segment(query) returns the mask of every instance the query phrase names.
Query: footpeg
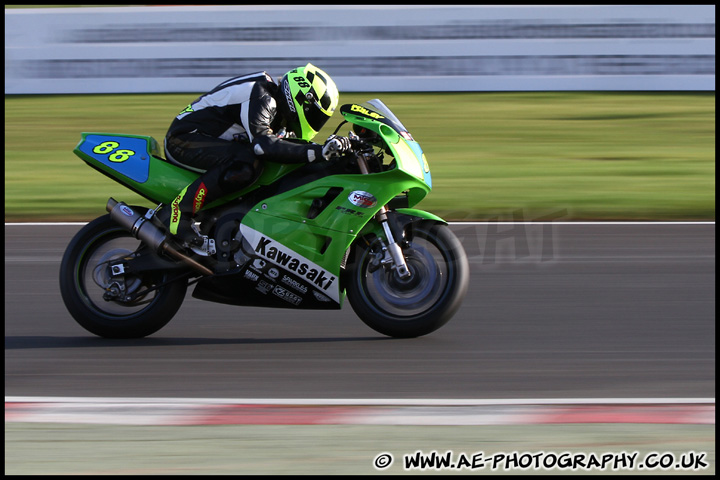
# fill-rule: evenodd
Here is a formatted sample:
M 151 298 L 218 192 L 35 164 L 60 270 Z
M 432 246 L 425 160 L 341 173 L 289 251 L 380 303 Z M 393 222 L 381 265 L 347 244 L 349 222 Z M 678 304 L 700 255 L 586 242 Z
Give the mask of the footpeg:
M 210 238 L 206 235 L 201 234 L 197 224 L 193 223 L 192 228 L 197 235 L 192 241 L 202 240 L 202 244 L 198 243 L 197 245 L 190 244 L 186 246 L 198 255 L 203 256 L 209 256 L 216 255 L 215 240 Z
M 207 235 L 202 235 L 203 243 L 201 246 L 192 246 L 190 247 L 192 251 L 201 256 L 212 256 L 216 254 L 215 241 L 214 239 L 210 239 Z

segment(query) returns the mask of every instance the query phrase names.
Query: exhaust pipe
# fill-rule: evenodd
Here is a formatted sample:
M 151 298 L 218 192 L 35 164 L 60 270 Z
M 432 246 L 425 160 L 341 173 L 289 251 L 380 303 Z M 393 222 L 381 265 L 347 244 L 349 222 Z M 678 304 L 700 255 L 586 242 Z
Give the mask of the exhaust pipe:
M 130 232 L 133 236 L 149 245 L 156 251 L 165 253 L 185 263 L 192 268 L 202 274 L 207 276 L 214 275 L 211 270 L 189 257 L 180 252 L 170 245 L 166 235 L 157 227 L 144 216 L 136 212 L 126 204 L 110 198 L 107 203 L 106 210 L 110 213 L 111 219 Z

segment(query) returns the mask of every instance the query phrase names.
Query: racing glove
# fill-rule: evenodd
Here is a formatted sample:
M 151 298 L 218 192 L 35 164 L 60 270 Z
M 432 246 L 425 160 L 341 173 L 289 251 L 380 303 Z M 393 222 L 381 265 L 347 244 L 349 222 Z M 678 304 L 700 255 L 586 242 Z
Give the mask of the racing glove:
M 346 137 L 343 137 L 335 135 L 331 135 L 325 143 L 322 149 L 322 155 L 327 161 L 334 156 L 338 156 L 350 150 L 351 146 L 350 139 Z

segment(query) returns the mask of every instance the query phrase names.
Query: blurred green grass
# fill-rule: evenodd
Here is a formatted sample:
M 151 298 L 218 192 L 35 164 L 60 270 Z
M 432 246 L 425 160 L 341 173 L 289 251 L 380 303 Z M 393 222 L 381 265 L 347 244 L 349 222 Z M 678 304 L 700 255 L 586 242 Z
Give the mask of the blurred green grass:
M 396 113 L 424 149 L 433 171 L 433 190 L 420 206 L 449 220 L 523 219 L 529 222 L 545 216 L 562 216 L 561 220 L 715 220 L 715 93 L 692 93 L 524 92 L 520 93 L 411 93 L 341 94 L 341 104 L 380 98 Z M 161 141 L 170 122 L 197 94 L 27 96 L 5 96 L 5 221 L 87 221 L 104 213 L 104 204 L 109 196 L 131 203 L 149 205 L 147 201 L 90 168 L 72 153 L 83 131 L 147 134 Z M 320 142 L 341 122 L 337 113 L 316 139 Z M 347 134 L 347 124 L 340 133 Z

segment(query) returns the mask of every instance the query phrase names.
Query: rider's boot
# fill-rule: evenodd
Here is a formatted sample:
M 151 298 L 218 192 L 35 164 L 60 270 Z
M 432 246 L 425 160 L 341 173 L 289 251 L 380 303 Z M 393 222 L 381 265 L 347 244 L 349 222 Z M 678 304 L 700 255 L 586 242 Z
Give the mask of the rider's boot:
M 158 217 L 168 230 L 178 241 L 183 246 L 193 249 L 203 246 L 207 241 L 207 237 L 202 236 L 194 227 L 193 217 L 205 205 L 213 202 L 233 192 L 238 191 L 253 183 L 256 177 L 255 172 L 260 169 L 251 169 L 248 165 L 239 164 L 229 167 L 220 165 L 205 172 L 182 191 L 172 202 L 168 212 L 160 211 Z
M 199 247 L 203 245 L 204 239 L 194 227 L 194 223 L 193 218 L 198 209 L 197 206 L 202 206 L 202 202 L 207 190 L 203 182 L 199 182 L 195 181 L 182 190 L 169 206 L 169 209 L 165 208 L 160 211 L 158 217 L 171 235 L 176 239 L 177 243 L 186 248 Z

